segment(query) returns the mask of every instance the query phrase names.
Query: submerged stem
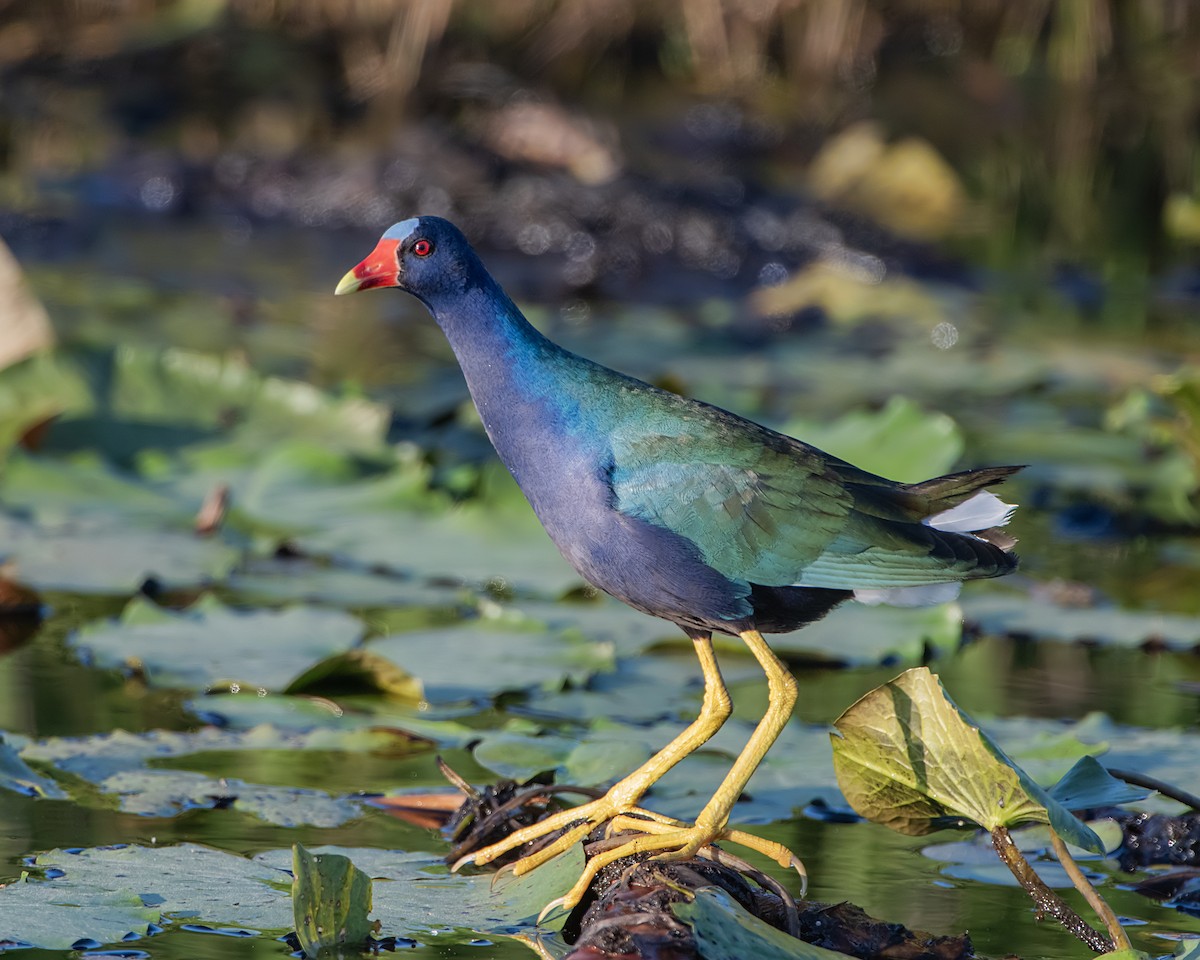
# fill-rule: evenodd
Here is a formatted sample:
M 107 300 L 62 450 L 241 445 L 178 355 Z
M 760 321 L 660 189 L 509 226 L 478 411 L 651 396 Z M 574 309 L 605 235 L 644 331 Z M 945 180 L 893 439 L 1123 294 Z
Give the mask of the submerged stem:
M 1076 937 L 1098 953 L 1111 952 L 1114 948 L 1112 942 L 1089 925 L 1061 898 L 1047 887 L 1018 849 L 1006 827 L 998 826 L 991 831 L 992 842 L 997 853 L 1033 900 L 1041 912 L 1054 918 Z
M 1050 834 L 1053 848 L 1057 857 L 1075 886 L 1104 923 L 1112 940 L 1116 950 L 1130 950 L 1132 946 L 1126 933 L 1111 908 L 1086 877 L 1069 853 L 1066 844 L 1051 827 Z

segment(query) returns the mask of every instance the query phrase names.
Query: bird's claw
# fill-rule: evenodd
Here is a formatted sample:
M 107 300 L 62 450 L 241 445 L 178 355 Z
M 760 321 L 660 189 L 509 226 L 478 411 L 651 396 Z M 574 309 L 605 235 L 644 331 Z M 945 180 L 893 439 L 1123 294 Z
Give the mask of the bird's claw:
M 783 845 L 744 832 L 710 824 L 689 824 L 606 796 L 557 813 L 516 831 L 502 840 L 463 856 L 450 867 L 454 872 L 469 864 L 482 866 L 533 841 L 542 839 L 557 831 L 562 834 L 537 850 L 504 867 L 501 872 L 521 877 L 569 849 L 601 825 L 605 825 L 605 841 L 597 846 L 608 846 L 592 854 L 575 883 L 567 893 L 547 904 L 539 915 L 538 923 L 556 909 L 572 910 L 583 899 L 598 873 L 613 862 L 645 853 L 662 860 L 684 860 L 704 855 L 714 842 L 725 841 L 753 849 L 786 868 L 795 869 L 801 877 L 803 894 L 807 886 L 807 876 L 802 862 Z M 633 834 L 624 839 L 618 834 Z

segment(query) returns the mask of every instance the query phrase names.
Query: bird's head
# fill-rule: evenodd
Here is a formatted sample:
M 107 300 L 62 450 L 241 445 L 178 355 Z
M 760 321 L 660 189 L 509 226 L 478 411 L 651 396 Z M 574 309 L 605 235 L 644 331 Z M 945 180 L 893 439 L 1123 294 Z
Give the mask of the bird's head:
M 377 287 L 395 287 L 410 293 L 430 306 L 442 297 L 463 292 L 467 287 L 479 285 L 486 273 L 463 234 L 450 222 L 438 217 L 422 216 L 401 221 L 390 227 L 370 254 L 342 278 L 334 293 L 340 295 Z

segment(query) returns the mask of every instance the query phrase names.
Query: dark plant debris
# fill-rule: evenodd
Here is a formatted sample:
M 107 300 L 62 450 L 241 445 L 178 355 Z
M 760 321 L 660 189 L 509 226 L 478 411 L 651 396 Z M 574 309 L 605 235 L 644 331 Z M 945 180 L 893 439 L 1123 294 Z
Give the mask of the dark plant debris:
M 1157 864 L 1200 868 L 1200 812 L 1176 816 L 1115 810 L 1109 814 L 1122 825 L 1124 838 L 1118 857 L 1121 869 L 1130 872 Z
M 519 829 L 537 822 L 561 808 L 556 795 L 570 793 L 596 798 L 603 793 L 590 788 L 555 785 L 539 777 L 521 785 L 505 779 L 478 792 L 439 758 L 438 763 L 443 774 L 467 796 L 444 829 L 454 844 L 445 858 L 451 865 L 473 852 L 500 841 Z M 558 834 L 552 834 L 524 848 L 519 848 L 493 862 L 501 868 L 555 840 Z
M 573 947 L 566 960 L 700 960 L 691 929 L 674 915 L 671 905 L 690 900 L 701 887 L 717 886 L 729 893 L 742 907 L 771 926 L 817 945 L 868 960 L 956 960 L 975 956 L 967 935 L 939 937 L 872 918 L 855 905 L 795 901 L 780 883 L 720 848 L 710 846 L 701 857 L 679 862 L 633 857 L 614 862 L 598 874 L 590 893 L 568 918 L 562 934 Z M 544 817 L 558 808 L 557 794 L 572 792 L 592 796 L 599 792 L 536 781 L 522 785 L 503 780 L 478 792 L 442 763 L 443 771 L 467 797 L 445 829 L 456 842 L 446 859 L 451 863 Z M 602 826 L 592 834 L 584 849 L 589 858 L 626 838 L 619 836 L 605 837 Z M 499 867 L 533 851 L 516 850 L 498 861 Z M 538 840 L 536 847 L 552 841 L 554 835 Z

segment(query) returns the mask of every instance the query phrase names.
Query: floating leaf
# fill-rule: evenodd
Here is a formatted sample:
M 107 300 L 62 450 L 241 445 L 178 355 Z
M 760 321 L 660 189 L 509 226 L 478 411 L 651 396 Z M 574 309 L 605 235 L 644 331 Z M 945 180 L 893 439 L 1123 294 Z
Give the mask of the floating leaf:
M 935 675 L 926 668 L 914 668 L 864 696 L 835 721 L 834 760 L 840 786 L 849 803 L 863 816 L 903 833 L 921 835 L 965 819 L 989 830 L 1030 822 L 1049 823 L 1068 843 L 1101 853 L 1104 846 L 1096 835 L 1026 776 L 978 727 L 971 724 L 945 693 Z
M 928 412 L 906 397 L 892 396 L 881 410 L 870 412 L 856 411 L 845 414 L 833 422 L 794 420 L 784 425 L 783 431 L 872 473 L 903 482 L 917 482 L 948 472 L 962 455 L 964 444 L 961 433 L 953 419 L 944 413 Z
M 153 685 L 166 687 L 203 688 L 230 681 L 267 689 L 281 689 L 316 660 L 351 647 L 361 639 L 364 625 L 356 618 L 343 612 L 308 606 L 295 606 L 279 611 L 235 611 L 209 595 L 181 612 L 166 610 L 138 597 L 129 603 L 118 620 L 87 624 L 71 641 L 102 667 L 138 666 Z
M 288 755 L 296 777 L 308 768 L 300 752 L 380 753 L 394 754 L 399 735 L 393 731 L 373 730 L 315 731 L 305 734 L 286 733 L 270 727 L 258 727 L 246 733 L 210 728 L 188 733 L 161 731 L 138 734 L 122 732 L 78 738 L 52 738 L 26 742 L 21 748 L 21 758 L 45 763 L 96 785 L 103 795 L 117 797 L 121 811 L 145 816 L 168 817 L 192 809 L 226 805 L 270 823 L 286 826 L 305 824 L 327 827 L 340 825 L 362 814 L 359 800 L 290 785 L 265 785 L 231 776 L 232 762 L 211 774 L 171 768 L 165 764 L 200 755 L 244 754 L 247 769 L 260 775 L 268 769 L 273 752 Z M 362 788 L 360 783 L 346 789 Z
M 323 660 L 312 666 L 292 680 L 284 694 L 343 691 L 349 689 L 369 690 L 416 704 L 424 699 L 422 682 L 385 657 L 371 650 L 356 648 Z
M 852 602 L 843 605 L 824 618 L 793 633 L 771 638 L 771 648 L 781 655 L 791 653 L 851 666 L 884 663 L 913 663 L 950 654 L 962 643 L 962 610 L 956 602 L 929 607 L 903 608 L 872 606 Z
M 321 951 L 347 947 L 351 950 L 361 950 L 368 943 L 372 926 L 369 917 L 372 907 L 372 880 L 356 867 L 349 858 L 334 853 L 312 854 L 298 843 L 293 846 L 292 891 L 295 931 L 306 957 L 315 958 Z
M 191 700 L 187 706 L 196 714 L 219 721 L 222 725 L 238 730 L 250 730 L 266 723 L 285 730 L 303 732 L 361 730 L 395 730 L 433 741 L 444 747 L 459 747 L 478 740 L 485 732 L 450 718 L 440 719 L 430 710 L 418 710 L 393 700 L 385 700 L 377 696 L 355 697 L 342 695 L 337 702 L 318 697 L 270 694 L 262 696 L 253 690 L 235 693 L 218 693 Z
M 675 915 L 692 927 L 699 954 L 707 960 L 745 960 L 752 957 L 758 960 L 843 960 L 847 955 L 807 943 L 783 932 L 752 915 L 725 890 L 715 887 L 702 887 L 695 891 L 694 900 L 671 905 Z
M 1122 610 L 1109 607 L 1062 607 L 1040 597 L 1005 593 L 979 593 L 964 598 L 963 603 L 966 618 L 983 632 L 998 635 L 1021 635 L 1040 641 L 1082 641 L 1123 646 L 1137 646 L 1148 643 L 1179 649 L 1191 649 L 1200 645 L 1200 617 L 1149 611 Z
M 31 427 L 65 413 L 85 411 L 91 407 L 92 399 L 86 383 L 76 368 L 69 362 L 54 354 L 39 353 L 27 359 L 0 370 L 0 464 L 14 443 Z
M 442 702 L 490 697 L 504 691 L 559 687 L 566 681 L 581 683 L 593 674 L 614 669 L 614 655 L 611 645 L 551 635 L 539 630 L 505 628 L 485 621 L 435 630 L 412 631 L 372 640 L 367 649 L 373 654 L 384 657 L 419 678 L 429 702 Z
M 281 888 L 289 877 L 279 870 L 234 855 L 190 843 L 154 848 L 139 846 L 102 847 L 71 852 L 56 850 L 37 856 L 34 869 L 54 871 L 54 879 L 29 881 L 0 888 L 0 939 L 5 937 L 48 949 L 68 949 L 80 939 L 111 943 L 126 939 L 129 934 L 146 935 L 148 925 L 167 917 L 239 925 L 253 929 L 283 931 L 290 925 L 290 903 Z
M 57 800 L 66 799 L 68 795 L 52 780 L 39 775 L 26 764 L 17 751 L 0 736 L 0 788 L 31 796 Z

